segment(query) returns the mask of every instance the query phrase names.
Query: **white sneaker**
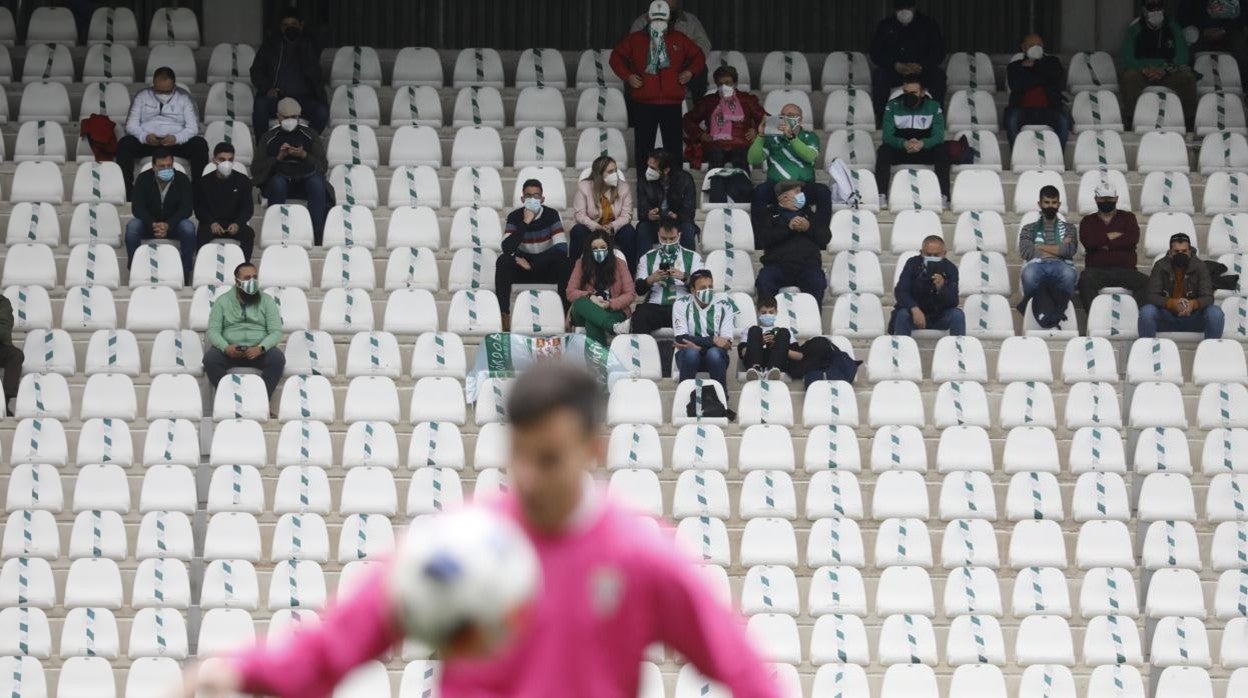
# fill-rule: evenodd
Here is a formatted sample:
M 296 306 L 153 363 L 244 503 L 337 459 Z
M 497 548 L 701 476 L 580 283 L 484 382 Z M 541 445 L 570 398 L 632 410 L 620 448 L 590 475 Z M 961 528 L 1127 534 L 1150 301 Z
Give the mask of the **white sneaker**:
M 627 318 L 615 324 L 612 329 L 615 334 L 619 335 L 630 334 L 631 326 L 631 320 Z
M 746 372 L 746 378 L 747 382 L 750 382 L 759 380 L 761 373 L 759 367 L 750 367 Z
M 765 375 L 767 380 L 773 380 L 778 381 L 783 379 L 783 375 L 779 368 L 771 368 L 767 370 Z

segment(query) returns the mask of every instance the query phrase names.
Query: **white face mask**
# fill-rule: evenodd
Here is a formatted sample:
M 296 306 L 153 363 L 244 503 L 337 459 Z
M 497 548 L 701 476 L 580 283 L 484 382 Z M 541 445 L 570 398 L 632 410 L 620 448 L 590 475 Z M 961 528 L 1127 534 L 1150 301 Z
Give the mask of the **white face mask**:
M 1038 60 L 1043 58 L 1045 54 L 1044 46 L 1038 45 L 1033 45 L 1027 49 L 1026 54 L 1027 58 L 1034 60 Z
M 216 164 L 217 173 L 224 177 L 228 177 L 233 171 L 234 165 L 233 161 L 221 161 Z
M 1161 26 L 1164 20 L 1164 11 L 1157 10 L 1159 11 L 1150 11 L 1146 13 L 1146 20 L 1149 26 L 1155 29 Z
M 910 9 L 903 9 L 896 12 L 896 19 L 903 25 L 908 25 L 914 20 L 914 11 Z
M 619 174 L 617 170 L 603 175 L 603 183 L 609 187 L 614 187 L 618 186 L 619 180 Z
M 652 20 L 649 25 L 652 32 L 659 34 L 664 34 L 667 32 L 669 24 L 667 20 Z
M 726 98 L 732 98 L 735 94 L 735 86 L 725 84 L 720 86 L 719 90 L 721 97 Z
M 298 125 L 298 119 L 294 118 L 284 118 L 286 119 L 281 119 L 279 123 L 281 128 L 285 131 L 289 132 L 295 130 Z
M 662 175 L 659 171 L 653 168 L 647 167 L 645 174 L 646 180 L 651 182 L 660 180 Z

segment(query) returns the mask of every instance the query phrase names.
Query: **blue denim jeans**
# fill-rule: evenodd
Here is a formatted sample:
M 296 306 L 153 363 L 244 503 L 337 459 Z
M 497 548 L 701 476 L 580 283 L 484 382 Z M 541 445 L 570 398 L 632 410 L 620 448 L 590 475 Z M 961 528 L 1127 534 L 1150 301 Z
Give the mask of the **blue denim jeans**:
M 1065 147 L 1073 124 L 1072 117 L 1064 109 L 1057 109 L 1010 107 L 1005 109 L 1004 115 L 1005 125 L 1009 142 L 1012 145 L 1025 125 L 1048 125 L 1054 130 L 1062 146 Z
M 726 380 L 729 363 L 729 356 L 726 350 L 713 346 L 707 349 L 693 348 L 681 349 L 676 352 L 675 358 L 681 380 L 693 379 L 699 371 L 705 370 L 713 380 L 718 381 L 727 391 L 727 384 Z
M 185 278 L 190 278 L 198 245 L 196 230 L 190 219 L 185 219 L 171 226 L 166 239 L 178 242 Z M 125 239 L 128 261 L 128 266 L 132 263 L 135 253 L 143 240 L 155 238 L 150 225 L 137 218 L 132 218 L 126 226 Z
M 1186 317 L 1181 317 L 1166 309 L 1150 304 L 1140 307 L 1138 325 L 1139 337 L 1148 338 L 1155 337 L 1158 332 L 1203 332 L 1206 339 L 1220 339 L 1223 334 L 1225 319 L 1223 311 L 1219 306 L 1213 305 L 1196 310 Z
M 966 323 L 963 311 L 959 308 L 951 308 L 938 315 L 926 314 L 926 326 L 922 329 L 948 331 L 950 336 L 964 336 L 966 329 Z M 898 308 L 893 311 L 893 335 L 910 336 L 915 329 L 914 321 L 910 309 Z
M 1045 260 L 1037 261 L 1033 260 L 1023 266 L 1020 273 L 1021 286 L 1024 299 L 1029 299 L 1040 285 L 1050 283 L 1057 284 L 1065 293 L 1073 295 L 1078 275 L 1073 265 L 1061 260 Z

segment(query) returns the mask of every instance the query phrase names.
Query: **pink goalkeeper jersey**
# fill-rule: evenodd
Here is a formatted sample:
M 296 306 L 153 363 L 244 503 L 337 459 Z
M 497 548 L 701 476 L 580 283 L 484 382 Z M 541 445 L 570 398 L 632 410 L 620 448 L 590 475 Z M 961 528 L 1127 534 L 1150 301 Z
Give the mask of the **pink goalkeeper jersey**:
M 558 535 L 543 535 L 525 526 L 540 559 L 544 583 L 529 623 L 503 654 L 486 660 L 449 660 L 443 666 L 441 689 L 443 698 L 635 698 L 639 692 L 640 668 L 646 647 L 657 641 L 677 650 L 707 676 L 724 684 L 735 698 L 777 698 L 779 694 L 769 672 L 748 641 L 739 617 L 715 598 L 690 561 L 678 552 L 674 542 L 638 516 L 604 499 L 577 525 Z M 354 594 L 326 610 L 321 624 L 298 632 L 281 646 L 258 647 L 235 657 L 245 691 L 291 698 L 321 698 L 331 696 L 334 686 L 355 667 L 394 648 L 403 638 L 383 585 L 384 569 L 373 573 Z M 507 497 L 498 506 L 522 524 L 514 497 Z

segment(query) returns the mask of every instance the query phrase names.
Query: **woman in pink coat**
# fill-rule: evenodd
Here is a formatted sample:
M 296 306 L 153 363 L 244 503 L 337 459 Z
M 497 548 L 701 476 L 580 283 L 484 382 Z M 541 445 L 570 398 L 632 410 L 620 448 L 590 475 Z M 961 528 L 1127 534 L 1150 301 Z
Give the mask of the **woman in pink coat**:
M 606 232 L 615 248 L 623 252 L 628 263 L 630 272 L 635 268 L 639 254 L 636 248 L 636 232 L 633 226 L 635 206 L 631 188 L 615 160 L 609 156 L 603 155 L 594 160 L 591 166 L 589 176 L 579 182 L 574 200 L 574 214 L 575 224 L 571 231 L 569 254 L 572 261 L 581 258 L 587 241 L 594 232 Z
M 584 327 L 587 336 L 605 346 L 609 344 L 615 325 L 631 317 L 632 304 L 635 299 L 635 285 L 626 260 L 616 252 L 608 233 L 600 231 L 592 234 L 587 247 L 571 272 L 566 293 L 571 306 L 569 317 L 572 325 Z

